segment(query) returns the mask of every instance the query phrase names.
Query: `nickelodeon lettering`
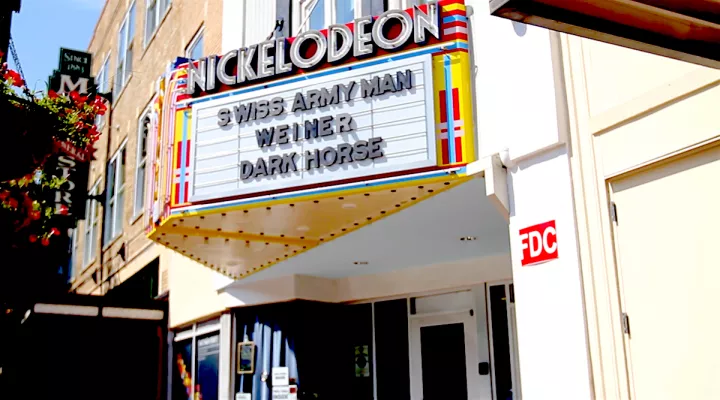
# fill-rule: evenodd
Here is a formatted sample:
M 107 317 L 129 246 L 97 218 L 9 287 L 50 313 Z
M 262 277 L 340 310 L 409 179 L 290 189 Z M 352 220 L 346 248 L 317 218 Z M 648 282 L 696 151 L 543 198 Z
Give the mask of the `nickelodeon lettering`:
M 418 44 L 423 44 L 433 37 L 440 40 L 439 17 L 438 5 L 434 1 L 428 3 L 426 13 L 417 6 L 413 6 L 412 13 L 402 10 L 388 10 L 375 19 L 369 16 L 354 19 L 353 29 L 345 25 L 339 24 L 329 25 L 326 35 L 317 30 L 308 30 L 295 37 L 290 44 L 286 38 L 274 39 L 240 49 L 230 51 L 221 57 L 212 56 L 188 63 L 188 82 L 186 91 L 188 95 L 216 90 L 223 85 L 231 87 L 245 83 L 290 74 L 298 69 L 308 70 L 318 66 L 324 61 L 331 64 L 340 62 L 349 57 L 361 58 L 372 55 L 378 48 L 387 51 L 396 51 L 405 46 L 410 40 Z M 400 32 L 392 37 L 386 36 L 388 31 L 397 26 Z M 315 47 L 314 53 L 306 54 L 309 47 Z

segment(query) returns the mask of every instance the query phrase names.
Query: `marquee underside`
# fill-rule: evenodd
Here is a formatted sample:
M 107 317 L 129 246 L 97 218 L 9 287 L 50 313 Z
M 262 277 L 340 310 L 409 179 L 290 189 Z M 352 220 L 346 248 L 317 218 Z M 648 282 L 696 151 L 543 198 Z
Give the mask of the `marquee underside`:
M 279 200 L 271 200 L 236 206 L 174 215 L 165 221 L 150 234 L 151 239 L 233 279 L 241 279 L 275 264 L 375 222 L 467 181 L 470 177 L 453 173 L 449 173 L 441 177 L 412 179 L 390 185 L 370 186 L 358 189 L 328 192 Z

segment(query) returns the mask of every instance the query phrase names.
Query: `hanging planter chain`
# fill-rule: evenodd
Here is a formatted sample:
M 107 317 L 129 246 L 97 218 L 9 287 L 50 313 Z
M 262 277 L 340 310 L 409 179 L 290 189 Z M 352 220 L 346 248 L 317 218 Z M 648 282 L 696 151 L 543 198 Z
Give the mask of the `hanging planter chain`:
M 18 72 L 23 80 L 26 81 L 26 79 L 20 63 L 19 57 L 18 57 L 16 49 L 12 35 L 10 35 L 9 42 L 9 48 L 13 61 Z

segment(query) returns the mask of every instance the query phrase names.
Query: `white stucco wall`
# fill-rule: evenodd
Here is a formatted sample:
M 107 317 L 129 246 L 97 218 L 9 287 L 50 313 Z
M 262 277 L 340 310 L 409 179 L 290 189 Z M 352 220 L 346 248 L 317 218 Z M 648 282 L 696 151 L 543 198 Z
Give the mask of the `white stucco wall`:
M 489 16 L 487 1 L 468 0 L 475 13 L 470 17 L 472 32 L 472 48 L 475 62 L 476 112 L 481 157 L 505 151 L 504 161 L 507 167 L 510 208 L 509 229 L 512 257 L 512 268 L 516 297 L 516 311 L 522 394 L 524 399 L 564 399 L 581 400 L 593 398 L 591 386 L 579 258 L 577 252 L 577 237 L 573 205 L 572 184 L 567 146 L 567 124 L 561 65 L 556 49 L 557 36 L 544 29 L 520 24 Z M 521 267 L 522 251 L 518 230 L 555 219 L 559 245 L 559 259 L 529 267 Z
M 610 217 L 608 184 L 635 173 L 656 171 L 667 162 L 720 141 L 717 107 L 720 102 L 720 71 L 564 34 L 562 44 L 567 91 L 571 110 L 572 162 L 585 296 L 588 320 L 588 328 L 596 399 L 619 399 L 644 398 L 633 387 L 632 368 L 643 368 L 641 360 L 628 356 L 629 340 L 636 340 L 624 334 L 620 324 L 621 312 L 625 311 L 620 291 L 623 286 L 620 271 L 615 270 L 619 249 L 615 249 L 614 224 Z M 698 194 L 669 187 L 664 202 L 678 194 L 687 199 L 695 199 Z M 676 377 L 671 384 L 687 385 L 694 390 L 701 390 L 701 386 Z M 676 229 L 666 219 L 659 216 L 664 229 Z M 618 212 L 620 224 L 627 213 L 620 203 Z M 648 237 L 630 238 L 632 244 L 642 244 Z M 691 286 L 695 293 L 712 292 L 699 286 Z M 639 326 L 639 318 L 631 315 L 631 327 Z M 683 364 L 669 362 L 664 354 L 666 364 L 683 369 Z M 689 212 L 688 207 L 679 206 L 678 213 Z M 700 202 L 690 200 L 691 208 L 696 209 Z M 679 286 L 672 291 L 678 296 L 684 288 Z M 683 278 L 697 273 L 684 270 Z M 672 260 L 672 249 L 664 249 L 669 253 L 667 259 Z M 695 185 L 699 190 L 709 186 Z M 709 308 L 708 302 L 697 302 Z M 690 269 L 698 264 L 687 263 Z M 648 199 L 656 207 L 658 202 Z

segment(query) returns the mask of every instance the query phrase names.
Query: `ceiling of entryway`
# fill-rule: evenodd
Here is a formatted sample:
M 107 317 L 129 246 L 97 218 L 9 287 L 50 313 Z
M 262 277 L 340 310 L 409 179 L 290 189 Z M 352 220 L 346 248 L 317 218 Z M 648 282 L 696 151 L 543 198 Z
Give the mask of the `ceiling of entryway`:
M 509 253 L 509 243 L 507 223 L 500 215 L 485 195 L 485 182 L 483 178 L 475 178 L 409 207 L 390 216 L 291 258 L 279 262 L 271 267 L 239 280 L 238 284 L 295 274 L 334 278 L 371 274 L 413 267 L 451 262 Z

